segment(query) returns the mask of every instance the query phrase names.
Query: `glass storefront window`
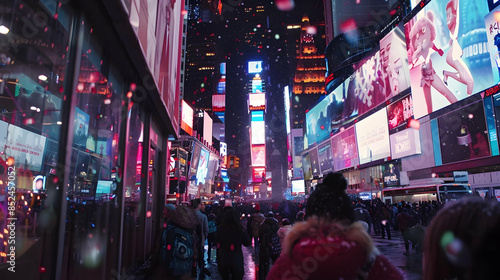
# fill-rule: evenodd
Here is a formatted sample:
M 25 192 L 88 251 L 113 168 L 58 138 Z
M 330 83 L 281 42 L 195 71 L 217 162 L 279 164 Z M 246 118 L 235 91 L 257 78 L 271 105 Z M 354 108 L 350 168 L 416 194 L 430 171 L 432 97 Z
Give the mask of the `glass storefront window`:
M 43 250 L 47 248 L 48 233 L 56 228 L 53 210 L 46 208 L 48 194 L 45 189 L 56 173 L 57 155 L 60 137 L 62 101 L 65 93 L 64 83 L 67 71 L 67 55 L 73 14 L 68 5 L 54 1 L 7 1 L 0 2 L 0 278 L 8 271 L 11 249 L 11 245 L 15 245 L 16 276 L 20 279 L 35 279 L 50 260 L 42 260 Z M 10 218 L 15 218 L 15 231 L 6 226 Z M 10 235 L 16 237 L 9 240 Z
M 68 202 L 66 214 L 66 236 L 65 240 L 63 274 L 69 279 L 86 279 L 90 277 L 101 279 L 112 279 L 116 273 L 118 258 L 120 231 L 120 208 L 117 201 L 117 187 L 121 180 L 121 169 L 119 161 L 119 147 L 121 123 L 126 120 L 126 115 L 122 115 L 122 110 L 128 89 L 118 70 L 111 62 L 109 54 L 112 50 L 107 49 L 96 39 L 94 27 L 84 21 L 84 35 L 78 79 L 74 96 L 76 104 L 73 127 L 72 157 L 68 193 Z

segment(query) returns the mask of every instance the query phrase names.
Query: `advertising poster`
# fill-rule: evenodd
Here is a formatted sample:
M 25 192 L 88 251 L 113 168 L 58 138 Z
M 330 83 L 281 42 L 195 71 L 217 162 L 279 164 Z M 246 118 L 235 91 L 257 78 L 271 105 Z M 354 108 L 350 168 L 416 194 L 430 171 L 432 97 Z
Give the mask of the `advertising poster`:
M 359 165 L 359 160 L 355 134 L 354 125 L 337 134 L 332 138 L 333 155 L 335 172 L 336 171 Z
M 368 163 L 376 160 L 385 158 L 390 156 L 390 147 L 388 129 L 386 108 L 383 109 L 356 123 L 356 137 L 360 161 L 360 164 Z
M 252 166 L 265 166 L 266 155 L 265 152 L 265 145 L 261 145 L 257 146 L 252 145 L 251 151 L 252 155 Z
M 196 186 L 204 185 L 207 178 L 209 165 L 209 158 L 210 154 L 209 151 L 208 151 L 203 148 L 201 148 L 200 156 L 196 175 Z
M 312 176 L 314 177 L 319 175 L 320 173 L 320 166 L 319 161 L 318 152 L 317 148 L 314 148 L 309 151 L 310 160 L 311 164 Z
M 186 151 L 182 149 L 178 149 L 178 168 L 179 172 L 178 177 L 180 180 L 186 180 L 187 174 L 187 161 L 188 155 L 187 151 Z
M 421 154 L 420 131 L 412 128 L 407 128 L 407 129 L 390 135 L 391 153 L 391 157 L 394 159 L 410 156 L 418 154 Z
M 74 125 L 73 130 L 74 128 L 74 136 L 73 143 L 76 147 L 85 149 L 86 147 L 87 140 L 88 134 L 89 122 L 90 118 L 89 115 L 84 112 L 80 109 L 76 108 L 75 112 Z
M 252 82 L 252 93 L 261 93 L 263 92 L 262 85 L 262 81 L 259 77 L 259 79 L 253 79 Z
M 321 174 L 326 174 L 330 172 L 333 172 L 333 163 L 332 150 L 331 141 L 329 138 L 327 141 L 323 143 L 318 146 L 318 151 L 320 170 Z
M 251 121 L 251 144 L 254 145 L 265 144 L 265 122 L 263 121 Z
M 182 106 L 181 121 L 181 127 L 184 131 L 190 135 L 193 135 L 193 124 L 194 112 L 192 108 L 183 100 L 182 99 L 181 108 Z
M 46 137 L 34 133 L 11 124 L 7 128 L 7 139 L 5 147 L 5 153 L 7 157 L 11 156 L 15 159 L 16 165 L 24 166 L 26 170 L 37 171 L 41 171 L 43 157 L 45 147 Z
M 301 154 L 303 150 L 304 146 L 304 141 L 303 137 L 293 137 L 294 154 L 293 163 L 293 178 L 299 178 L 303 179 L 302 160 Z
M 500 153 L 498 137 L 498 131 L 500 131 L 500 94 L 496 94 L 491 98 L 487 98 L 483 100 L 486 119 L 488 130 L 491 152 L 491 156 L 498 156 Z
M 252 178 L 253 182 L 262 182 L 263 178 L 263 174 L 265 177 L 266 168 L 264 167 L 253 167 L 252 170 Z
M 259 73 L 263 70 L 262 67 L 262 61 L 249 61 L 248 64 L 248 73 L 251 74 Z
M 490 55 L 491 66 L 493 70 L 494 81 L 498 81 L 500 74 L 500 18 L 497 16 L 500 11 L 500 7 L 497 7 L 485 16 L 485 23 L 487 38 L 487 43 L 488 51 Z
M 493 85 L 496 81 L 493 75 L 491 60 L 487 45 L 487 33 L 485 27 L 477 20 L 485 17 L 488 12 L 488 6 L 486 1 L 467 0 L 432 0 L 423 9 L 405 24 L 405 30 L 410 68 L 411 86 L 414 105 L 414 113 L 416 119 L 477 93 Z
M 486 157 L 491 155 L 483 104 L 479 101 L 457 110 L 437 118 L 442 162 L 444 164 L 479 158 Z
M 384 171 L 383 175 L 384 185 L 386 187 L 396 187 L 400 185 L 400 173 L 397 164 L 394 163 L 384 164 Z
M 262 111 L 265 110 L 266 103 L 265 94 L 263 93 L 256 93 L 254 94 L 249 94 L 249 111 L 258 110 Z
M 330 137 L 330 133 L 332 129 L 332 124 L 340 118 L 339 112 L 342 112 L 343 103 L 341 102 L 342 98 L 342 94 L 341 90 L 338 89 L 326 96 L 307 112 L 306 113 L 306 132 L 308 144 L 308 147 L 318 144 Z
M 291 188 L 292 195 L 296 195 L 302 193 L 302 194 L 305 193 L 305 181 L 303 180 L 292 180 L 292 190 Z
M 411 93 L 403 98 L 387 106 L 388 119 L 389 129 L 390 130 L 400 127 L 406 126 L 408 122 L 413 116 L 413 102 Z
M 304 180 L 310 180 L 313 178 L 312 173 L 311 162 L 309 152 L 305 152 L 307 153 L 302 154 L 302 165 Z

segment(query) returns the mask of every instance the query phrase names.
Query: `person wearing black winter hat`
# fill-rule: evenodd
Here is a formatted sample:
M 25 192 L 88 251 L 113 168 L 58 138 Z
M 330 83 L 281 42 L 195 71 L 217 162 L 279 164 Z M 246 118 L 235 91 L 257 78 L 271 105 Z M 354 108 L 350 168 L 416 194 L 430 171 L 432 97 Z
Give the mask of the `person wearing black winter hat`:
M 323 181 L 309 197 L 306 207 L 306 221 L 296 223 L 286 236 L 282 255 L 277 260 L 266 279 L 270 280 L 279 279 L 379 279 L 403 279 L 402 273 L 388 261 L 386 257 L 382 256 L 374 245 L 373 241 L 362 225 L 354 222 L 354 215 L 350 200 L 346 193 L 347 181 L 343 175 L 337 172 L 328 174 Z

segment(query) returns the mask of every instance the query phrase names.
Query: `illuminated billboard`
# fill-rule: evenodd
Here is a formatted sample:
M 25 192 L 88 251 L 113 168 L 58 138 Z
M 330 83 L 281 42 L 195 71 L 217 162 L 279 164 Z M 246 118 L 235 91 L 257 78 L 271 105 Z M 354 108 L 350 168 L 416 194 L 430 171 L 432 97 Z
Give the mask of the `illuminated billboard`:
M 249 61 L 248 64 L 248 72 L 249 74 L 253 74 L 262 72 L 262 61 Z
M 259 78 L 254 78 L 252 81 L 252 93 L 262 93 L 263 91 L 262 84 L 262 80 Z
M 380 159 L 386 158 L 391 156 L 390 151 L 390 146 L 388 130 L 386 108 L 383 109 L 356 123 L 355 128 L 360 164 L 368 163 Z
M 291 133 L 290 118 L 290 97 L 289 86 L 285 86 L 284 89 L 284 99 L 285 107 L 284 105 L 285 111 L 285 115 L 286 129 L 287 135 Z
M 260 111 L 261 110 L 257 111 L 252 111 L 251 114 L 251 121 L 254 122 L 264 122 L 264 111 Z
M 337 171 L 351 167 L 359 165 L 359 160 L 354 127 L 353 126 L 344 130 L 332 137 L 333 156 L 334 162 L 334 169 Z
M 391 154 L 392 159 L 396 159 L 413 155 L 421 154 L 421 149 L 420 134 L 418 130 L 412 128 L 408 128 L 404 130 L 391 135 L 390 134 Z
M 204 111 L 203 118 L 203 136 L 204 140 L 208 142 L 209 145 L 212 145 L 212 134 L 213 130 L 212 125 L 212 119 L 208 114 L 208 113 Z
M 331 130 L 331 120 L 335 119 L 330 114 L 336 110 L 331 110 L 336 103 L 336 99 L 334 93 L 331 93 L 324 98 L 316 105 L 307 112 L 306 113 L 306 133 L 309 146 L 319 143 L 329 138 Z
M 409 119 L 413 118 L 413 100 L 411 94 L 409 94 L 401 99 L 387 106 L 388 119 L 389 129 L 390 130 L 403 126 L 407 125 Z
M 23 165 L 26 170 L 37 171 L 41 171 L 43 163 L 42 161 L 44 156 L 46 137 L 40 135 L 29 131 L 14 125 L 10 124 L 7 129 L 7 136 L 4 147 L 2 147 L 3 151 L 7 157 L 14 157 L 16 164 Z M 4 136 L 0 137 L 5 139 Z M 5 128 L 5 125 L 1 126 Z
M 222 112 L 214 112 L 214 114 L 223 122 L 221 123 L 225 123 L 225 114 L 222 110 Z
M 200 184 L 205 184 L 205 180 L 207 179 L 208 174 L 210 154 L 208 150 L 206 150 L 203 148 L 201 148 L 200 156 L 197 169 L 196 176 L 196 186 L 200 186 Z
M 305 193 L 305 181 L 303 180 L 292 180 L 292 191 L 291 189 L 292 194 L 297 195 L 295 194 Z
M 481 91 L 493 85 L 498 79 L 498 74 L 493 74 L 492 63 L 488 49 L 487 28 L 483 25 L 471 24 L 482 18 L 489 12 L 487 1 L 465 0 L 456 1 L 440 0 L 432 0 L 424 8 L 405 24 L 408 58 L 410 62 L 410 72 L 415 118 L 417 119 Z
M 251 144 L 254 145 L 265 144 L 265 122 L 261 121 L 252 121 L 251 124 Z
M 439 146 L 441 154 L 441 162 L 437 161 L 436 165 L 445 164 L 491 156 L 490 146 L 483 106 L 482 101 L 478 101 L 442 116 L 437 119 L 439 136 Z M 435 148 L 436 155 L 436 147 Z
M 216 112 L 225 110 L 225 95 L 223 94 L 215 94 L 213 95 L 212 96 L 212 111 Z
M 226 63 L 224 62 L 220 64 L 220 71 L 221 75 L 226 75 Z
M 330 139 L 328 139 L 328 140 L 318 146 L 318 154 L 320 170 L 321 174 L 326 174 L 330 172 L 333 172 L 334 168 L 333 163 L 332 148 Z
M 309 152 L 304 152 L 306 153 L 302 154 L 302 164 L 303 176 L 304 180 L 310 180 L 313 178 L 312 174 L 311 161 L 310 157 Z
M 181 108 L 182 112 L 181 117 L 182 115 L 181 122 L 181 129 L 182 129 L 187 133 L 192 136 L 193 134 L 193 116 L 194 112 L 192 108 L 183 100 L 182 99 Z
M 266 149 L 265 145 L 253 146 L 252 144 L 251 151 L 252 166 L 265 166 L 266 158 Z
M 318 151 L 316 147 L 312 149 L 309 152 L 311 167 L 312 176 L 315 177 L 319 175 L 320 173 L 320 168 L 318 152 Z
M 265 110 L 266 102 L 265 94 L 263 93 L 256 93 L 254 94 L 249 94 L 249 111 L 258 110 L 262 111 Z
M 263 176 L 264 175 L 265 177 L 266 168 L 264 167 L 252 167 L 252 178 L 253 182 L 262 182 Z

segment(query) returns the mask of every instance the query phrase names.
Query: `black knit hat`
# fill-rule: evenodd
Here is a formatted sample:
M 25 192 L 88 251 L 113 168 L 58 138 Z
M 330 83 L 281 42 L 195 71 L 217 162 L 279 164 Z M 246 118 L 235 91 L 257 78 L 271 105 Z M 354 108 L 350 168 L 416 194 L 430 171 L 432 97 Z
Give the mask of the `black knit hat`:
M 349 223 L 354 222 L 354 217 L 353 210 L 351 206 L 351 202 L 345 191 L 347 187 L 347 181 L 342 173 L 337 172 L 333 173 L 329 173 L 323 180 L 323 183 L 318 185 L 315 190 L 310 196 L 307 201 L 306 210 L 306 217 L 314 216 L 334 220 L 345 221 Z

